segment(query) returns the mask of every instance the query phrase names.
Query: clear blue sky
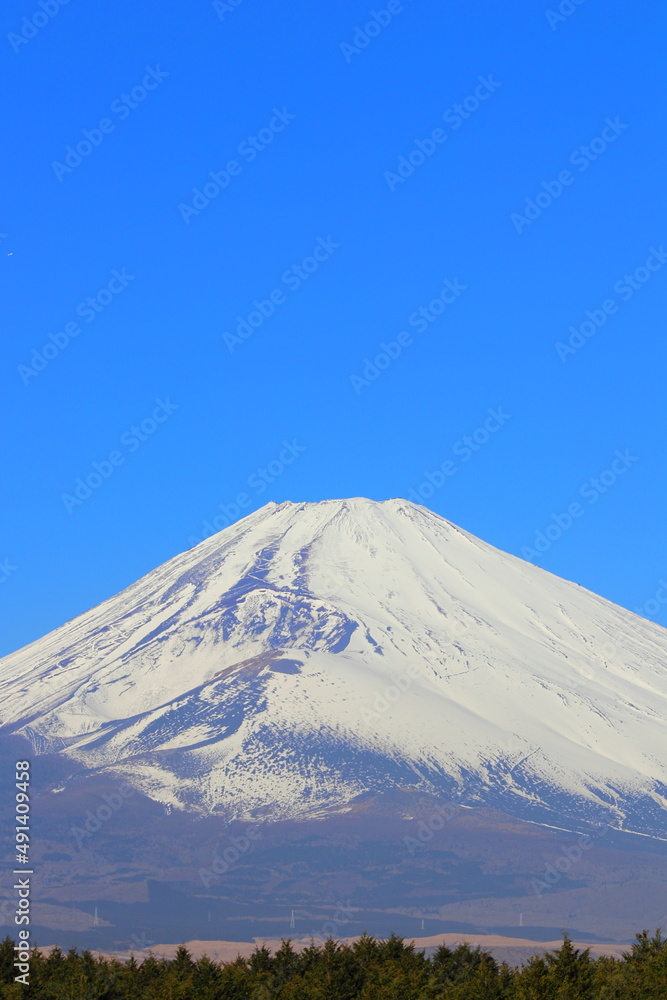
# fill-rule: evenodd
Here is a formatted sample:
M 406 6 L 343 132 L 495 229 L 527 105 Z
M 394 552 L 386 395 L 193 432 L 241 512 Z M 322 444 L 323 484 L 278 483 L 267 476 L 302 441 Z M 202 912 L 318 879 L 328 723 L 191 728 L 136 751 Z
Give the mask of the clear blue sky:
M 664 5 L 658 1 L 562 4 L 521 0 L 476 0 L 278 5 L 264 1 L 103 5 L 9 0 L 2 11 L 1 66 L 6 81 L 0 249 L 3 310 L 4 474 L 0 583 L 4 654 L 105 599 L 203 536 L 209 523 L 242 493 L 242 515 L 270 500 L 407 496 L 445 463 L 426 505 L 493 544 L 518 555 L 576 502 L 571 527 L 552 527 L 532 561 L 623 604 L 667 625 L 667 605 L 654 598 L 667 574 L 665 412 L 667 247 L 665 172 Z

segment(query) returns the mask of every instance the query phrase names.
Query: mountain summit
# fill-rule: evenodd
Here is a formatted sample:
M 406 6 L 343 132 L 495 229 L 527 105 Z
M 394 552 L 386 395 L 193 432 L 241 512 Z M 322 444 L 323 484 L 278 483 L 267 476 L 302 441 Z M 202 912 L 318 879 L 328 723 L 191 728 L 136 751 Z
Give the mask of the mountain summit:
M 125 781 L 167 807 L 235 819 L 315 818 L 352 808 L 360 797 L 414 788 L 467 805 L 491 805 L 517 817 L 572 828 L 585 820 L 667 839 L 667 631 L 573 584 L 498 550 L 424 508 L 402 500 L 357 499 L 270 504 L 157 568 L 116 596 L 0 662 L 0 711 L 5 730 L 30 738 L 36 753 L 55 754 L 72 762 L 71 775 L 98 771 Z

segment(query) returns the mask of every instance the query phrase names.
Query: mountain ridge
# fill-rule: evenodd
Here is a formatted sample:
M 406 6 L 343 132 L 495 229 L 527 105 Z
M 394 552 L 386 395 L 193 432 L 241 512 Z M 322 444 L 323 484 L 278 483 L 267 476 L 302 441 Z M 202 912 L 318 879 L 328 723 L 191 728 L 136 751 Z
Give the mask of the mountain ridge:
M 578 586 L 497 549 L 423 507 L 401 499 L 379 501 L 355 499 L 268 505 L 149 572 L 118 594 L 0 662 L 1 717 L 5 732 L 28 736 L 37 752 L 61 755 L 77 769 L 118 776 L 164 806 L 237 819 L 313 817 L 348 808 L 358 797 L 409 786 L 470 805 L 485 805 L 543 823 L 595 822 L 655 837 L 667 836 L 667 769 L 661 757 L 667 734 L 667 631 Z

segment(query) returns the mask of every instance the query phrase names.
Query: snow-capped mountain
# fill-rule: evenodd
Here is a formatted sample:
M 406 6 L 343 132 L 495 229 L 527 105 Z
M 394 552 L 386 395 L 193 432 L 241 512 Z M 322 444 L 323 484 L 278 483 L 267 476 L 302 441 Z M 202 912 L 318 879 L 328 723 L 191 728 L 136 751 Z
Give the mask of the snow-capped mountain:
M 586 819 L 667 839 L 667 631 L 577 586 L 496 549 L 422 507 L 400 500 L 355 499 L 314 503 L 272 503 L 154 570 L 118 595 L 0 662 L 0 715 L 5 731 L 27 735 L 37 753 L 59 754 L 73 761 L 72 773 L 102 772 L 129 782 L 151 798 L 172 807 L 242 819 L 315 817 L 347 808 L 357 797 L 411 786 L 470 805 L 494 805 L 512 815 L 571 828 Z

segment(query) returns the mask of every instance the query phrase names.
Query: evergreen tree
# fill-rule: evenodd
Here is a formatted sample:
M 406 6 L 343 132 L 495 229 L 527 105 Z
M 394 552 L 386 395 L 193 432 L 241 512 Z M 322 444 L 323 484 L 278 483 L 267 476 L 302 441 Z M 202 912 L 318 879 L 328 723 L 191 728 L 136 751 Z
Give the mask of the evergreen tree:
M 14 981 L 15 970 L 13 966 L 14 960 L 14 941 L 7 935 L 0 944 L 0 983 L 4 984 L 8 984 Z
M 30 986 L 15 983 L 14 942 L 6 938 L 0 945 L 0 1000 L 225 1000 L 667 1000 L 667 943 L 658 931 L 652 936 L 643 930 L 629 952 L 617 959 L 604 956 L 594 961 L 587 950 L 577 950 L 567 935 L 557 952 L 533 957 L 523 968 L 515 970 L 500 966 L 489 953 L 465 944 L 452 948 L 440 947 L 430 959 L 395 934 L 383 942 L 365 934 L 350 947 L 330 940 L 319 948 L 313 944 L 298 952 L 290 940 L 284 941 L 274 955 L 267 947 L 256 948 L 249 960 L 239 957 L 231 962 L 216 963 L 205 957 L 195 961 L 183 945 L 170 962 L 150 955 L 140 962 L 132 956 L 126 963 L 71 949 L 66 955 L 57 947 L 46 956 L 35 950 L 30 955 Z

